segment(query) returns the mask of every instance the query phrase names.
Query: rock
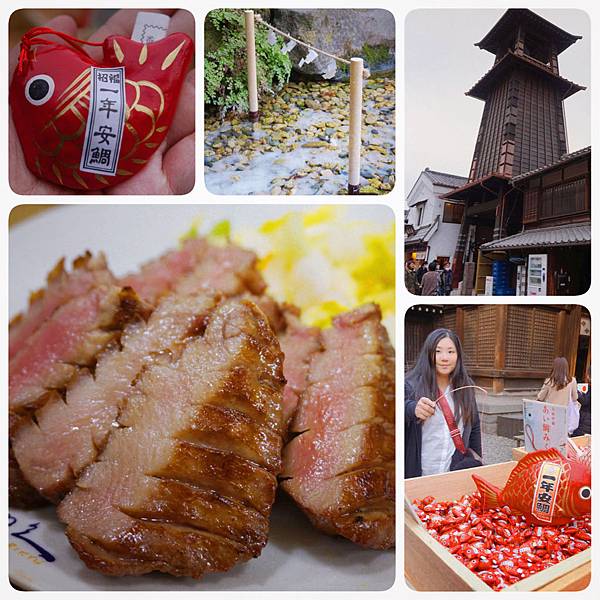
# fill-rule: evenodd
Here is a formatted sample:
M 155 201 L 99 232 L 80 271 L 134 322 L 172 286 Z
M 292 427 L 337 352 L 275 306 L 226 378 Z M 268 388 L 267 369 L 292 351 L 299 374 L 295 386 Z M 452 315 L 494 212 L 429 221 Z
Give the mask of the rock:
M 394 69 L 395 28 L 395 20 L 389 11 L 380 9 L 339 9 L 333 10 L 311 9 L 271 9 L 271 21 L 273 25 L 299 39 L 343 58 L 363 57 L 372 74 Z M 330 59 L 322 54 L 309 64 L 298 67 L 299 62 L 307 53 L 306 49 L 297 45 L 289 54 L 295 69 L 306 76 L 310 76 L 320 79 L 322 74 L 326 69 Z M 338 69 L 337 76 L 341 79 L 347 79 L 348 73 L 347 69 Z
M 329 145 L 327 142 L 323 141 L 316 141 L 312 142 L 307 142 L 303 144 L 302 145 L 303 148 L 319 148 L 328 147 Z

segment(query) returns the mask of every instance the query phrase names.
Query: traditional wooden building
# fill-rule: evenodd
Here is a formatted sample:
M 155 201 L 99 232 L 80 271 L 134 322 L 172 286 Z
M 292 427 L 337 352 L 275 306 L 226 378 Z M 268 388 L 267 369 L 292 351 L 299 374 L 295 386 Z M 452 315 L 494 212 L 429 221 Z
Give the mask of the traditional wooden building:
M 456 244 L 464 209 L 463 203 L 455 200 L 442 200 L 442 196 L 466 183 L 467 178 L 426 168 L 420 175 L 406 198 L 405 227 L 405 260 L 429 261 L 436 260 L 442 265 L 452 257 Z
M 575 93 L 586 88 L 560 76 L 558 55 L 581 37 L 567 32 L 527 9 L 509 9 L 482 40 L 475 45 L 495 55 L 493 67 L 465 94 L 485 102 L 467 184 L 447 194 L 444 198 L 464 202 L 465 208 L 453 261 L 456 282 L 462 279 L 465 265 L 471 264 L 464 276 L 462 294 L 483 293 L 485 281 L 485 267 L 490 261 L 478 251 L 485 244 L 517 234 L 522 230 L 523 199 L 519 186 L 514 186 L 518 176 L 561 163 L 568 151 L 563 101 Z
M 513 277 L 520 283 L 520 295 L 573 295 L 585 293 L 591 284 L 591 151 L 589 147 L 564 156 L 553 164 L 524 173 L 511 179 L 511 184 L 519 195 L 521 200 L 522 229 L 519 233 L 494 241 L 482 244 L 480 250 L 489 262 L 493 257 L 523 265 L 516 267 Z
M 558 356 L 565 356 L 569 362 L 570 372 L 579 382 L 584 381 L 590 364 L 590 315 L 586 308 L 579 305 L 506 305 L 487 304 L 483 305 L 416 305 L 407 310 L 405 321 L 405 370 L 412 368 L 428 334 L 435 329 L 441 327 L 454 330 L 461 340 L 464 352 L 464 359 L 470 374 L 477 384 L 495 393 L 538 389 L 551 370 L 553 359 Z

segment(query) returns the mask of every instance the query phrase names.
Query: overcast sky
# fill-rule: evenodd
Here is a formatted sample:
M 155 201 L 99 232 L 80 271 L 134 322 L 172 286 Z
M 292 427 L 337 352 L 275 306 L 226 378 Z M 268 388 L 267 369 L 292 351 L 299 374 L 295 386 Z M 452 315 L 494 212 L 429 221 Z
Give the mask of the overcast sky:
M 482 101 L 463 95 L 491 67 L 495 56 L 473 45 L 484 37 L 505 11 L 493 9 L 434 9 L 413 11 L 407 16 L 405 24 L 405 92 L 406 106 L 405 193 L 409 192 L 419 174 L 425 167 L 467 177 L 484 104 Z M 565 101 L 569 152 L 590 145 L 590 24 L 586 13 L 579 10 L 535 9 L 539 15 L 569 32 L 584 37 L 559 55 L 559 69 L 563 77 L 588 88 L 575 94 Z

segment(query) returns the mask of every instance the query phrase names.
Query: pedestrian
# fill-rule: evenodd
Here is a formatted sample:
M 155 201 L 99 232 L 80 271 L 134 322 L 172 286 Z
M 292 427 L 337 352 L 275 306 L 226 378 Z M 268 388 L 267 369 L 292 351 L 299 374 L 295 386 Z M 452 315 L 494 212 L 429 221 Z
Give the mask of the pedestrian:
M 440 275 L 436 268 L 436 262 L 432 261 L 428 267 L 428 272 L 424 274 L 422 280 L 422 284 L 421 295 L 426 296 L 433 296 L 438 295 L 439 289 L 439 285 Z
M 414 261 L 410 260 L 406 262 L 405 269 L 405 285 L 408 291 L 413 294 L 417 294 L 417 280 L 415 266 Z
M 568 361 L 563 357 L 556 357 L 553 362 L 553 366 L 550 374 L 544 382 L 542 387 L 537 396 L 537 400 L 554 404 L 566 406 L 570 400 L 577 401 L 577 382 L 575 377 L 569 377 L 568 372 Z
M 580 415 L 579 426 L 573 433 L 574 436 L 579 436 L 587 434 L 591 436 L 591 385 L 589 373 L 589 368 L 587 374 L 587 392 L 578 394 L 578 400 L 581 406 L 580 411 Z
M 406 375 L 405 384 L 405 478 L 436 474 L 481 465 L 481 435 L 480 420 L 473 388 L 457 389 L 474 385 L 464 365 L 460 340 L 452 330 L 436 329 L 426 338 L 414 368 Z M 461 435 L 453 437 L 450 432 L 457 429 Z
M 453 273 L 449 261 L 445 261 L 443 268 L 440 278 L 441 282 L 441 286 L 442 295 L 448 296 L 451 295 L 453 279 Z
M 427 267 L 426 262 L 425 260 L 421 260 L 420 265 L 416 272 L 417 281 L 418 287 L 418 293 L 421 294 L 422 292 L 422 279 L 424 275 L 428 271 Z

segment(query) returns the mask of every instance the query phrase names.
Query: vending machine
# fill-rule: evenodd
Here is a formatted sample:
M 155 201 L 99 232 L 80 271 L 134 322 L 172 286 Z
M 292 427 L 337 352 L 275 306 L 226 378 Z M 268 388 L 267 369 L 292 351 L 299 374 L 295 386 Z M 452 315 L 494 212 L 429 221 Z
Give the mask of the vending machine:
M 533 254 L 528 256 L 527 283 L 527 295 L 536 296 L 547 295 L 547 264 L 548 254 Z

